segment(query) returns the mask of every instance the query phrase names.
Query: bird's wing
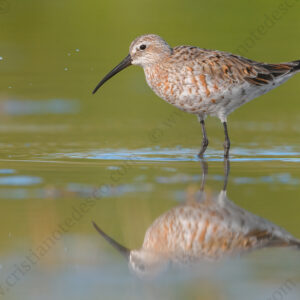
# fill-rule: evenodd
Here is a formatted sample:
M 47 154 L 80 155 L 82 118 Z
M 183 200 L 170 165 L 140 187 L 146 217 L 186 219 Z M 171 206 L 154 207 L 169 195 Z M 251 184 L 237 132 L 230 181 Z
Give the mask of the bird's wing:
M 276 78 L 299 70 L 299 61 L 287 63 L 273 64 L 262 63 L 229 53 L 220 51 L 210 50 L 188 46 L 180 46 L 174 48 L 173 51 L 172 60 L 181 61 L 182 65 L 186 66 L 192 70 L 194 75 L 204 74 L 219 83 L 227 82 L 231 84 L 242 84 L 246 82 L 258 86 L 266 85 L 273 82 Z

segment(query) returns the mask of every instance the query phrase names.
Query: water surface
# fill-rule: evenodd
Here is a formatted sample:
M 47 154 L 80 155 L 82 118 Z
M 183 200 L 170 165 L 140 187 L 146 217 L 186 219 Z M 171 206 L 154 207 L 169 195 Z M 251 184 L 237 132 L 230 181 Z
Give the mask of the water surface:
M 189 44 L 229 51 L 262 61 L 278 62 L 299 59 L 299 4 L 295 4 L 281 12 L 280 17 L 262 36 L 247 46 L 247 51 L 238 52 L 257 27 L 264 23 L 282 1 L 253 1 L 248 3 L 237 1 L 184 1 L 125 1 L 15 1 L 5 0 L 0 7 L 1 40 L 0 45 L 0 208 L 1 213 L 0 230 L 0 295 L 5 299 L 177 299 L 188 298 L 213 299 L 299 299 L 300 274 L 299 253 L 293 249 L 265 249 L 234 260 L 227 260 L 217 265 L 203 263 L 194 267 L 172 271 L 150 281 L 142 281 L 129 272 L 126 261 L 99 236 L 90 223 L 93 219 L 106 232 L 128 248 L 135 249 L 141 246 L 147 229 L 157 217 L 187 200 L 190 191 L 201 187 L 202 167 L 196 156 L 201 142 L 200 126 L 195 117 L 179 111 L 157 98 L 147 86 L 140 68 L 132 67 L 115 77 L 93 96 L 91 92 L 102 76 L 127 55 L 129 43 L 139 34 L 151 32 L 161 34 L 171 45 Z M 229 117 L 229 131 L 232 143 L 231 171 L 228 183 L 228 196 L 235 204 L 284 228 L 300 239 L 299 197 L 300 193 L 300 157 L 299 76 L 294 77 L 283 86 L 240 108 Z M 207 129 L 210 142 L 206 157 L 208 164 L 206 191 L 213 193 L 221 192 L 224 177 L 223 150 L 223 130 L 219 120 L 207 118 Z

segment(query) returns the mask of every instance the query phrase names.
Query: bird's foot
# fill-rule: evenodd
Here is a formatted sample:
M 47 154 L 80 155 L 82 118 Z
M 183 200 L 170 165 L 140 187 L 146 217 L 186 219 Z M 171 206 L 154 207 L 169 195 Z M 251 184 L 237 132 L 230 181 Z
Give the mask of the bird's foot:
M 230 142 L 229 140 L 227 141 L 225 141 L 224 144 L 224 158 L 227 159 L 229 158 Z
M 208 139 L 204 139 L 202 142 L 202 146 L 199 153 L 198 154 L 198 158 L 202 159 L 209 143 Z
M 203 149 L 201 149 L 197 156 L 199 159 L 203 159 L 204 157 L 204 152 L 206 152 L 201 150 Z

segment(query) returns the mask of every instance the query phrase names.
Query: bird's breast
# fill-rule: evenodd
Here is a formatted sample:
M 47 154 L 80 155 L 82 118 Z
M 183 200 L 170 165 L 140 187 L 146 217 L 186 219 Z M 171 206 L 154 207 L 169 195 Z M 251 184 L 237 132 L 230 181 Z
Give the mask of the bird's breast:
M 210 113 L 224 98 L 223 94 L 227 92 L 222 86 L 206 74 L 196 71 L 191 67 L 187 66 L 181 67 L 155 65 L 144 69 L 147 82 L 153 91 L 162 99 L 184 111 L 191 113 Z
M 241 252 L 252 247 L 253 241 L 243 233 L 242 228 L 234 228 L 227 221 L 221 210 L 215 209 L 211 210 L 202 205 L 188 206 L 177 207 L 171 210 L 164 215 L 157 219 L 147 231 L 144 242 L 143 248 L 149 250 L 170 255 L 177 254 L 184 254 L 190 257 L 199 258 L 204 258 L 217 259 L 225 255 L 229 255 L 236 251 Z
M 155 93 L 161 98 L 173 104 L 180 96 L 181 90 L 180 92 L 181 83 L 179 77 L 174 76 L 173 72 L 164 68 L 163 68 L 158 65 L 147 68 L 144 70 L 146 78 L 148 84 Z

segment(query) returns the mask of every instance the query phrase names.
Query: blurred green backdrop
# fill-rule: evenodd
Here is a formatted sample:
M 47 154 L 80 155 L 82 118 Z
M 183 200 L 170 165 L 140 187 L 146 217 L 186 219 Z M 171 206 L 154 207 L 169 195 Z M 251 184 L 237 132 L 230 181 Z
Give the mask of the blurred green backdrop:
M 243 54 L 258 61 L 281 62 L 300 59 L 300 0 L 209 1 L 173 0 L 82 1 L 76 0 L 0 0 L 0 160 L 2 165 L 0 178 L 1 218 L 1 257 L 4 270 L 0 279 L 0 287 L 16 262 L 23 259 L 29 249 L 35 247 L 67 217 L 74 206 L 105 184 L 111 184 L 111 174 L 125 165 L 123 161 L 86 160 L 86 154 L 91 151 L 120 152 L 123 148 L 133 155 L 136 149 L 174 148 L 178 145 L 196 154 L 201 142 L 201 131 L 196 117 L 179 111 L 158 98 L 146 84 L 142 69 L 135 67 L 128 68 L 110 81 L 96 94 L 92 96 L 92 91 L 101 78 L 127 55 L 130 43 L 136 36 L 146 33 L 158 33 L 172 46 L 185 44 Z M 229 198 L 239 205 L 280 225 L 299 237 L 299 161 L 254 161 L 259 149 L 280 149 L 272 156 L 288 155 L 299 159 L 300 113 L 300 73 L 280 87 L 240 108 L 229 117 L 229 130 L 233 149 L 252 149 L 252 162 L 233 162 L 229 187 Z M 185 191 L 190 184 L 198 184 L 202 175 L 199 162 L 147 162 L 143 161 L 130 167 L 117 184 L 121 192 L 97 201 L 97 206 L 61 240 L 59 244 L 37 268 L 41 273 L 56 266 L 58 277 L 64 279 L 65 271 L 73 268 L 76 264 L 84 266 L 100 264 L 99 248 L 112 252 L 110 247 L 98 238 L 90 223 L 94 218 L 104 230 L 129 247 L 139 247 L 147 228 L 155 218 L 184 200 Z M 222 152 L 223 130 L 218 119 L 208 119 L 207 126 L 210 142 L 208 150 L 217 149 L 219 157 Z M 210 162 L 208 185 L 216 192 L 220 191 L 223 166 L 221 162 Z M 160 184 L 158 176 L 164 176 L 176 181 L 172 184 Z M 63 290 L 70 297 L 71 289 L 64 289 L 64 285 L 55 285 L 51 292 Z M 29 181 L 29 185 L 20 184 L 20 177 L 14 184 L 13 177 L 21 175 Z M 264 33 L 256 33 L 271 20 Z M 15 288 L 18 300 L 23 290 Z M 74 153 L 80 153 L 76 158 L 66 154 Z M 157 128 L 161 134 L 154 138 Z M 36 277 L 31 280 L 36 287 Z
M 116 65 L 128 52 L 129 45 L 136 36 L 146 33 L 156 33 L 165 38 L 171 45 L 190 44 L 205 48 L 217 49 L 242 54 L 259 61 L 282 62 L 300 58 L 300 42 L 298 38 L 300 28 L 299 9 L 299 1 L 277 1 L 271 0 L 257 1 L 190 1 L 155 1 L 80 1 L 6 0 L 7 10 L 0 14 L 1 37 L 0 46 L 0 55 L 3 59 L 0 63 L 0 97 L 37 100 L 41 101 L 54 98 L 79 99 L 82 113 L 73 116 L 27 117 L 20 117 L 16 120 L 0 120 L 0 124 L 36 122 L 41 125 L 55 122 L 64 123 L 77 129 L 68 138 L 79 139 L 78 133 L 85 132 L 86 142 L 97 141 L 102 146 L 138 147 L 151 146 L 147 133 L 161 124 L 173 112 L 177 110 L 159 99 L 146 84 L 142 70 L 137 67 L 132 67 L 121 73 L 102 88 L 100 92 L 92 96 L 91 91 L 106 72 Z M 294 77 L 283 86 L 244 106 L 230 116 L 229 120 L 233 146 L 251 142 L 280 144 L 297 142 L 295 134 L 299 134 L 299 76 Z M 181 112 L 182 116 L 177 124 L 168 129 L 163 139 L 158 142 L 162 146 L 171 146 L 179 144 L 186 146 L 199 147 L 200 129 L 195 117 Z M 219 121 L 213 119 L 208 122 L 211 145 L 220 148 L 223 134 Z M 263 34 L 257 35 L 259 28 L 265 24 L 270 24 L 270 17 L 273 21 Z M 247 47 L 246 54 L 236 52 Z M 48 132 L 47 140 L 52 140 L 51 132 Z

